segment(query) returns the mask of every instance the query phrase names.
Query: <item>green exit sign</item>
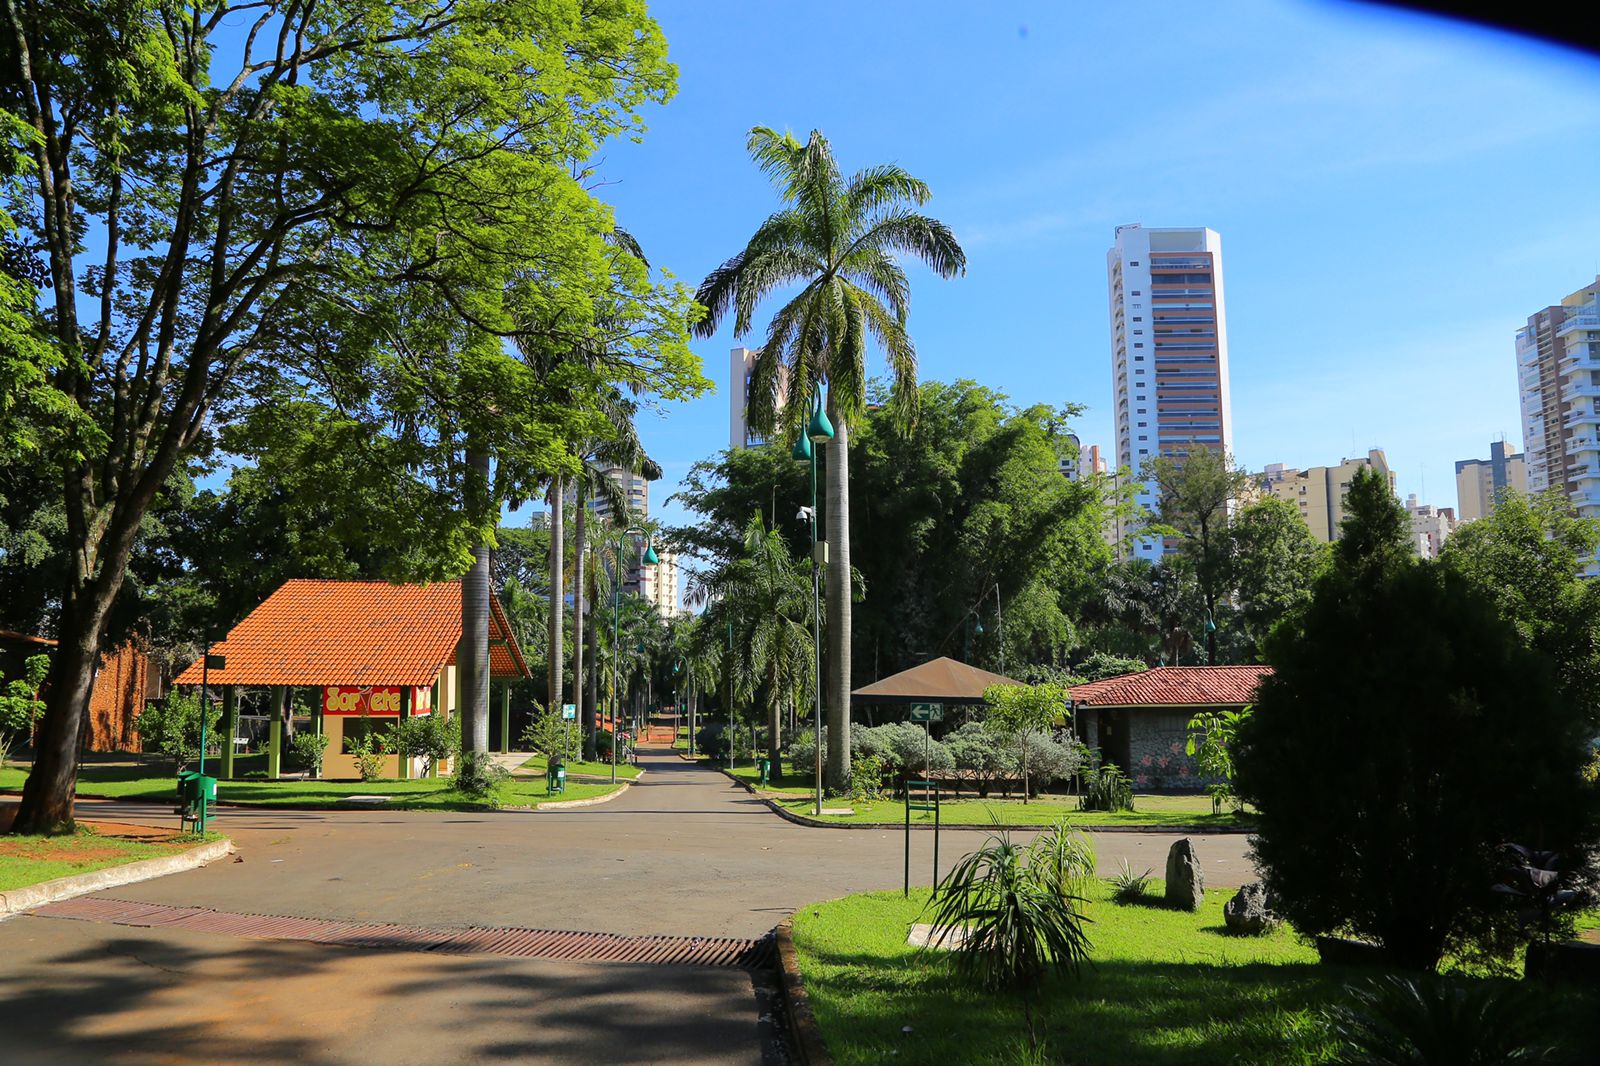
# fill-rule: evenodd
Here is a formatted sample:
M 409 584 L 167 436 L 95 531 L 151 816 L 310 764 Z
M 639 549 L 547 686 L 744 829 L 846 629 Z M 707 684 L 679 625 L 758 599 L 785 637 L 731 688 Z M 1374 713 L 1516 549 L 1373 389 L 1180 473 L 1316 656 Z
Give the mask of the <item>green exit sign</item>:
M 938 722 L 943 720 L 943 704 L 931 703 L 911 703 L 910 720 L 914 722 Z

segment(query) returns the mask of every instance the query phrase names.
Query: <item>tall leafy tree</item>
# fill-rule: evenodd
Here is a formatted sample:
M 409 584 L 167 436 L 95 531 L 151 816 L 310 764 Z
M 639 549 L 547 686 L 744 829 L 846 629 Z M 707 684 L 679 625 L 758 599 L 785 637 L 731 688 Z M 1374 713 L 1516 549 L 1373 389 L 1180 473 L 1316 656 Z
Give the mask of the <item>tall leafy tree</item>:
M 43 297 L 31 311 L 32 336 L 48 338 L 47 393 L 36 405 L 81 413 L 49 453 L 62 488 L 71 568 L 61 593 L 60 638 L 36 760 L 15 825 L 21 831 L 48 831 L 70 823 L 77 739 L 100 642 L 155 495 L 216 424 L 326 366 L 306 359 L 361 360 L 345 331 L 365 332 L 384 348 L 461 353 L 460 394 L 448 398 L 462 422 L 414 434 L 407 443 L 463 443 L 501 415 L 483 396 L 516 397 L 515 370 L 491 358 L 514 304 L 522 322 L 577 331 L 593 320 L 593 278 L 612 278 L 600 236 L 611 220 L 573 177 L 572 161 L 588 157 L 602 138 L 639 129 L 638 107 L 669 95 L 674 77 L 660 32 L 637 0 L 581 8 L 551 0 L 465 0 L 442 8 L 432 4 L 178 4 L 169 0 L 117 6 L 8 0 L 7 32 L 0 34 L 0 104 L 9 127 L 27 126 L 26 206 L 18 218 L 24 239 L 40 248 Z M 395 324 L 412 340 L 442 327 L 433 313 L 417 330 L 406 318 L 413 300 L 450 307 L 457 331 L 448 346 L 394 344 Z M 483 512 L 458 518 L 469 550 L 493 536 Z
M 1272 494 L 1239 509 L 1228 531 L 1229 583 L 1237 606 L 1236 619 L 1244 655 L 1257 656 L 1273 626 L 1309 603 L 1314 580 L 1327 564 L 1328 548 L 1317 542 L 1293 505 Z
M 1600 731 L 1600 584 L 1583 576 L 1600 548 L 1600 521 L 1578 517 L 1565 493 L 1551 491 L 1536 495 L 1505 492 L 1490 515 L 1462 527 L 1446 541 L 1440 562 L 1462 575 L 1495 601 L 1502 616 L 1511 621 L 1529 645 L 1543 652 L 1557 664 L 1558 675 L 1568 696 L 1585 708 Z
M 892 402 L 905 417 L 915 411 L 915 349 L 907 329 L 911 285 L 896 256 L 915 257 L 944 279 L 965 272 L 965 255 L 946 225 L 915 210 L 932 196 L 927 185 L 893 164 L 869 168 L 844 178 L 825 137 L 815 130 L 804 144 L 790 134 L 759 126 L 751 131 L 746 145 L 757 166 L 774 181 L 784 205 L 758 228 L 744 249 L 707 275 L 696 297 L 710 311 L 697 330 L 709 337 L 731 310 L 737 336 L 750 332 L 757 307 L 771 295 L 796 287 L 800 290 L 773 314 L 753 373 L 747 417 L 755 431 L 788 437 L 798 433 L 807 418 L 810 398 L 826 388 L 826 408 L 837 434 L 825 451 L 827 540 L 832 554 L 827 571 L 829 642 L 825 700 L 829 721 L 827 775 L 831 787 L 843 787 L 849 777 L 852 604 L 849 472 L 850 433 L 865 411 L 868 337 L 883 347 L 894 382 Z
M 1217 663 L 1218 612 L 1227 595 L 1232 541 L 1229 536 L 1230 508 L 1242 497 L 1251 482 L 1248 473 L 1235 466 L 1231 456 L 1196 445 L 1182 455 L 1157 455 L 1146 460 L 1140 476 L 1155 483 L 1159 494 L 1159 526 L 1151 532 L 1176 535 L 1183 554 L 1189 558 L 1206 613 L 1204 626 L 1207 663 Z

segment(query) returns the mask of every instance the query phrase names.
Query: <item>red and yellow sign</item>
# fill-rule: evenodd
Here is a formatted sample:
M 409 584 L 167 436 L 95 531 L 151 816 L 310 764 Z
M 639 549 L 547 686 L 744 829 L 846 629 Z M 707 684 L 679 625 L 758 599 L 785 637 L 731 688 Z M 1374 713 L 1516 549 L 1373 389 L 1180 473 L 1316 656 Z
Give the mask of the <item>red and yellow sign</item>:
M 323 710 L 326 715 L 344 715 L 399 716 L 402 708 L 402 690 L 400 686 L 371 686 L 365 687 L 343 686 L 328 686 L 324 689 Z

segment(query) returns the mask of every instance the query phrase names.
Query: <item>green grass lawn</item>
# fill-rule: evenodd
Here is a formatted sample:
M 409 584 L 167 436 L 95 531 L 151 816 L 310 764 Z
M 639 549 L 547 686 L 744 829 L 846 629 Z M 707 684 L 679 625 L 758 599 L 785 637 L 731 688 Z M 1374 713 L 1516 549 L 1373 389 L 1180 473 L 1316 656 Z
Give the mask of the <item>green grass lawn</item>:
M 941 805 L 941 823 L 948 825 L 989 825 L 997 821 L 1003 825 L 1049 825 L 1064 817 L 1080 827 L 1105 826 L 1173 825 L 1191 828 L 1232 828 L 1250 825 L 1250 821 L 1226 808 L 1222 815 L 1213 815 L 1210 796 L 1137 794 L 1134 812 L 1080 812 L 1075 797 L 1054 795 L 1038 797 L 1025 804 L 1018 798 L 1002 798 L 945 800 Z M 854 813 L 843 816 L 824 816 L 823 821 L 845 824 L 882 823 L 905 824 L 904 800 L 888 799 L 863 803 L 841 797 L 827 800 L 824 807 L 851 808 Z M 793 774 L 765 790 L 785 808 L 810 817 L 813 807 L 813 783 Z M 734 776 L 753 787 L 759 778 L 756 769 L 742 764 L 733 770 Z M 928 812 L 913 812 L 912 823 L 932 823 L 934 817 Z
M 475 809 L 480 805 L 452 789 L 447 778 L 399 781 L 387 780 L 366 782 L 241 779 L 218 782 L 218 802 L 279 807 L 323 808 L 338 807 L 341 798 L 353 795 L 391 795 L 389 809 L 450 811 Z M 160 802 L 175 802 L 175 779 L 165 775 L 153 776 L 151 766 L 85 764 L 80 773 L 78 789 L 79 796 L 136 799 Z M 565 793 L 549 796 L 542 776 L 535 779 L 513 779 L 498 786 L 497 799 L 503 806 L 536 807 L 543 803 L 592 798 L 606 794 L 621 786 L 603 782 L 578 782 L 569 779 Z M 0 791 L 19 791 L 27 774 L 18 769 L 0 769 Z
M 607 761 L 594 762 L 568 762 L 566 766 L 570 789 L 573 775 L 583 775 L 610 778 L 612 765 Z M 543 775 L 547 772 L 547 763 L 544 755 L 536 755 L 519 766 L 519 772 L 525 771 Z M 640 772 L 639 767 L 620 762 L 616 767 L 617 778 L 632 780 L 637 778 Z
M 0 893 L 60 878 L 180 852 L 201 842 L 199 837 L 191 835 L 172 838 L 166 841 L 138 841 L 103 835 L 82 828 L 78 833 L 60 836 L 0 835 Z
M 1207 1063 L 1302 1064 L 1333 1061 L 1318 1009 L 1340 998 L 1344 984 L 1371 974 L 1319 965 L 1315 951 L 1286 929 L 1258 939 L 1227 935 L 1220 912 L 1232 890 L 1211 891 L 1197 915 L 1154 906 L 1114 904 L 1104 883 L 1090 892 L 1091 965 L 1077 978 L 1050 978 L 1043 984 L 1039 1016 L 1048 1051 L 1045 1062 L 1161 1066 L 1200 1066 Z M 921 952 L 905 943 L 911 923 L 930 920 L 922 912 L 929 891 L 921 888 L 905 899 L 897 892 L 871 893 L 804 907 L 795 916 L 794 937 L 811 1002 L 826 1040 L 840 1066 L 874 1063 L 1026 1063 L 1027 1041 L 1020 1000 L 977 993 L 955 978 L 944 953 Z M 1577 1048 L 1600 1036 L 1600 1002 L 1571 993 L 1555 994 Z

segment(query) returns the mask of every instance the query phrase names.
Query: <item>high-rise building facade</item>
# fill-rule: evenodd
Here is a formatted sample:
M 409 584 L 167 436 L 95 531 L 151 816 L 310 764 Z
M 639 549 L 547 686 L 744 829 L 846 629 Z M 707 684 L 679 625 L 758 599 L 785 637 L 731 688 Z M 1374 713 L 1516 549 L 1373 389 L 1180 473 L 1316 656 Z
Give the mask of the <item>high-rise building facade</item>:
M 1492 512 L 1501 493 L 1508 490 L 1523 493 L 1530 490 L 1524 453 L 1513 453 L 1505 441 L 1491 442 L 1489 458 L 1457 461 L 1455 467 L 1458 518 L 1463 524 L 1486 516 Z
M 759 350 L 739 346 L 731 349 L 730 356 L 729 420 L 730 424 L 729 450 L 738 450 L 760 442 L 759 438 L 751 435 L 748 430 L 746 413 L 749 385 Z
M 648 481 L 640 475 L 621 467 L 613 466 L 604 469 L 601 473 L 625 493 L 630 516 L 641 519 L 648 517 L 649 511 Z M 610 519 L 612 510 L 611 503 L 607 495 L 597 492 L 589 502 L 591 512 L 600 519 Z M 576 486 L 569 483 L 565 498 L 568 504 L 576 504 Z
M 1600 279 L 1530 317 L 1515 339 L 1527 473 L 1528 490 L 1538 492 L 1553 488 L 1567 493 L 1582 515 L 1600 515 L 1600 405 L 1600 306 Z
M 1369 466 L 1385 478 L 1392 494 L 1395 490 L 1397 478 L 1387 465 L 1385 454 L 1381 449 L 1371 449 L 1365 458 L 1345 459 L 1336 466 L 1321 466 L 1299 470 L 1279 464 L 1268 464 L 1262 476 L 1262 487 L 1295 506 L 1315 538 L 1328 544 L 1337 539 L 1345 513 L 1344 502 L 1352 479 L 1359 468 Z
M 1217 232 L 1206 228 L 1149 228 L 1135 224 L 1117 227 L 1107 258 L 1117 464 L 1138 474 L 1144 461 L 1154 455 L 1183 456 L 1195 448 L 1232 452 L 1227 336 L 1221 241 Z M 1159 539 L 1145 538 L 1127 546 L 1134 556 L 1159 559 L 1165 547 Z M 1146 481 L 1136 495 L 1136 501 L 1154 513 L 1160 507 L 1155 484 Z
M 675 552 L 662 548 L 657 551 L 659 561 L 654 564 L 644 564 L 635 571 L 640 585 L 640 595 L 654 606 L 662 617 L 668 619 L 676 617 L 682 613 L 678 556 Z

